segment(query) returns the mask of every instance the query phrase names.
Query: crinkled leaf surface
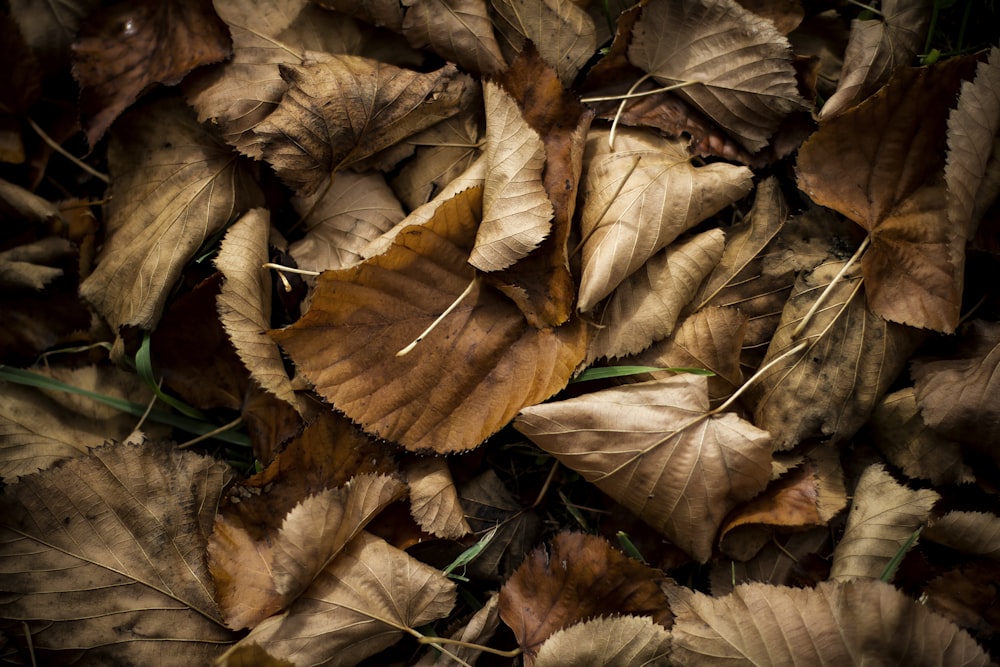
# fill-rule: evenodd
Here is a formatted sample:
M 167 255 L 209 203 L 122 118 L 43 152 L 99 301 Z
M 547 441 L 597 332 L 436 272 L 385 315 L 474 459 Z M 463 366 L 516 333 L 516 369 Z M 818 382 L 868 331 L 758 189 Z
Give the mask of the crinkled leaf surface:
M 640 17 L 634 26 L 628 56 L 630 62 L 650 74 L 663 85 L 697 82 L 679 89 L 675 92 L 702 111 L 752 152 L 762 149 L 788 113 L 807 108 L 797 90 L 790 45 L 771 22 L 744 9 L 732 0 L 695 0 L 680 2 L 653 0 L 644 6 Z
M 47 663 L 80 660 L 93 664 L 138 664 L 154 662 L 171 665 L 206 664 L 234 639 L 220 618 L 204 553 L 221 493 L 230 476 L 227 464 L 193 453 L 173 451 L 168 445 L 108 445 L 60 466 L 22 478 L 6 490 L 0 501 L 3 509 L 0 545 L 0 587 L 7 592 L 0 607 L 9 637 L 24 637 L 20 621 L 27 622 L 35 655 Z
M 729 510 L 763 490 L 771 476 L 771 436 L 732 413 L 710 415 L 705 376 L 680 376 L 599 391 L 571 399 L 526 408 L 515 422 L 515 427 L 538 445 L 633 512 L 701 562 L 709 559 L 718 527 Z
M 637 616 L 615 616 L 600 618 L 576 624 L 555 633 L 542 644 L 534 663 L 536 667 L 559 667 L 563 665 L 591 665 L 595 667 L 664 666 L 669 665 L 670 633 L 647 617 Z
M 470 284 L 474 270 L 466 263 L 479 213 L 479 190 L 469 190 L 441 206 L 427 224 L 402 229 L 389 250 L 352 269 L 321 274 L 309 311 L 294 325 L 272 333 L 321 395 L 372 434 L 401 444 L 408 449 L 452 452 L 473 448 L 512 419 L 522 407 L 540 402 L 562 388 L 584 355 L 587 331 L 578 323 L 542 330 L 530 326 L 512 301 L 478 281 L 458 306 L 406 356 L 396 356 L 454 302 Z
M 514 55 L 525 49 L 525 43 L 530 42 L 537 48 L 542 60 L 555 70 L 563 84 L 567 86 L 571 84 L 580 70 L 597 49 L 594 21 L 581 7 L 569 0 L 489 0 L 500 48 L 510 62 L 514 60 Z
M 349 667 L 399 641 L 405 629 L 418 627 L 447 615 L 455 603 L 455 585 L 440 573 L 369 533 L 361 532 L 316 579 L 285 613 L 265 620 L 220 659 L 220 667 L 235 663 L 242 652 L 258 645 L 273 658 L 288 660 L 296 666 L 322 664 Z
M 95 270 L 81 285 L 81 293 L 116 330 L 123 325 L 152 329 L 158 320 L 168 296 L 184 266 L 208 238 L 236 216 L 260 202 L 260 193 L 239 157 L 196 122 L 194 116 L 179 100 L 167 99 L 134 109 L 117 123 L 109 144 L 108 155 L 114 194 L 107 208 L 107 236 Z
M 435 53 L 467 70 L 485 75 L 494 74 L 507 66 L 497 43 L 487 10 L 486 0 L 405 0 L 404 4 L 407 8 L 402 27 L 403 32 L 410 44 L 417 48 L 430 47 Z
M 791 588 L 756 583 L 737 586 L 732 594 L 715 598 L 680 587 L 669 588 L 671 607 L 677 617 L 672 633 L 672 662 L 678 665 L 779 665 L 824 666 L 874 664 L 909 664 L 930 666 L 989 666 L 989 657 L 964 630 L 887 584 L 877 581 L 821 582 L 814 588 Z

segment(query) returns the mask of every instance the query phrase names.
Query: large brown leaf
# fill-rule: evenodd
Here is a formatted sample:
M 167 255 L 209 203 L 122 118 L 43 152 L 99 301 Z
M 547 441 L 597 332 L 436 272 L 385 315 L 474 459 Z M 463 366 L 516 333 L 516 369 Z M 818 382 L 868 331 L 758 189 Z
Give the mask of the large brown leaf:
M 186 263 L 210 236 L 243 211 L 261 203 L 259 191 L 239 158 L 198 123 L 181 101 L 170 99 L 137 108 L 118 121 L 107 151 L 115 191 L 107 209 L 107 237 L 95 271 L 81 284 L 81 293 L 116 330 L 123 325 L 154 329 L 169 294 Z
M 441 206 L 429 223 L 401 230 L 389 250 L 354 268 L 321 274 L 309 311 L 293 326 L 272 333 L 321 395 L 372 434 L 400 443 L 407 449 L 452 452 L 473 448 L 512 419 L 522 407 L 540 402 L 562 388 L 584 355 L 586 331 L 579 322 L 551 330 L 532 328 L 514 304 L 493 289 L 477 282 L 468 296 L 407 355 L 396 356 L 454 302 L 475 276 L 467 261 L 479 214 L 479 190 L 469 190 Z
M 240 150 L 268 161 L 285 183 L 303 195 L 311 194 L 335 170 L 371 156 L 409 136 L 457 113 L 465 95 L 470 94 L 473 84 L 452 65 L 425 74 L 357 56 L 327 54 L 311 52 L 301 65 L 279 64 L 280 75 L 289 85 L 277 108 L 262 122 L 252 128 L 252 136 L 239 144 Z
M 732 0 L 692 0 L 681 2 L 666 0 L 651 0 L 643 9 L 634 29 L 628 52 L 629 61 L 652 76 L 663 85 L 693 82 L 675 92 L 702 111 L 752 152 L 761 150 L 789 112 L 807 108 L 797 89 L 790 45 L 771 22 L 744 9 Z
M 466 70 L 485 75 L 494 74 L 507 66 L 497 43 L 487 11 L 487 0 L 404 0 L 403 5 L 407 7 L 401 30 L 411 45 L 417 48 L 430 47 L 433 51 L 447 60 L 454 62 Z
M 599 391 L 568 400 L 525 408 L 514 426 L 542 448 L 594 484 L 703 563 L 709 559 L 717 530 L 727 512 L 763 489 L 771 477 L 771 436 L 731 413 L 710 414 L 706 380 L 703 376 L 681 376 Z
M 229 477 L 228 466 L 213 459 L 159 445 L 118 445 L 98 448 L 87 457 L 72 460 L 59 467 L 21 478 L 1 496 L 2 522 L 0 529 L 0 587 L 7 592 L 0 607 L 7 636 L 21 638 L 29 631 L 34 653 L 45 665 L 79 661 L 91 664 L 206 664 L 235 638 L 223 625 L 214 598 L 214 589 L 205 560 L 205 548 L 222 490 Z
M 672 633 L 672 664 L 705 666 L 726 665 L 765 665 L 812 666 L 861 665 L 982 666 L 991 664 L 989 657 L 965 631 L 892 587 L 879 581 L 822 582 L 813 589 L 750 584 L 737 586 L 732 594 L 715 598 L 680 587 L 670 587 L 669 594 L 676 620 Z

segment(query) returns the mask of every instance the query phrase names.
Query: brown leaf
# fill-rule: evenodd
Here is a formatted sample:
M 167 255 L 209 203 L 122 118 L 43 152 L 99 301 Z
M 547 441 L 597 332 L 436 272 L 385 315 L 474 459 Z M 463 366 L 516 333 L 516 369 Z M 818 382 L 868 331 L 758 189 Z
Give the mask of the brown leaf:
M 842 581 L 860 577 L 875 579 L 881 577 L 889 563 L 915 531 L 926 523 L 933 505 L 941 497 L 935 491 L 928 489 L 914 491 L 896 482 L 881 465 L 871 465 L 864 471 L 855 489 L 845 532 L 834 551 L 830 579 Z
M 692 82 L 674 92 L 702 111 L 752 152 L 762 149 L 788 113 L 808 108 L 797 90 L 789 44 L 772 23 L 749 12 L 731 0 L 696 0 L 681 2 L 655 0 L 645 5 L 635 26 L 628 54 L 629 61 L 652 76 L 663 85 Z
M 673 639 L 672 659 L 675 664 L 707 666 L 740 664 L 821 665 L 899 664 L 934 666 L 984 666 L 991 663 L 988 656 L 965 631 L 882 581 L 857 581 L 849 582 L 821 582 L 813 590 L 754 584 L 739 585 L 732 594 L 717 599 L 682 587 L 669 587 L 670 604 L 677 617 L 672 633 Z
M 443 189 L 466 172 L 481 155 L 479 122 L 476 114 L 471 110 L 443 121 L 414 136 L 409 140 L 417 146 L 413 156 L 391 182 L 393 190 L 408 210 L 413 210 L 438 196 Z
M 10 4 L 9 12 L 16 22 L 26 42 L 38 59 L 44 74 L 48 76 L 56 72 L 64 74 L 70 63 L 70 47 L 77 38 L 80 27 L 101 5 L 100 0 L 69 0 L 65 2 L 36 4 L 30 0 L 13 0 Z
M 800 335 L 794 335 L 795 329 L 843 266 L 844 262 L 827 262 L 798 280 L 782 314 L 781 322 L 769 346 L 765 363 L 791 352 L 804 343 L 805 347 L 777 362 L 748 390 L 754 409 L 754 423 L 774 434 L 776 449 L 787 450 L 810 437 L 824 437 L 839 441 L 852 437 L 863 424 L 913 352 L 921 337 L 915 330 L 885 321 L 867 309 L 856 265 L 838 282 Z
M 770 436 L 732 413 L 709 414 L 706 378 L 702 376 L 677 376 L 671 378 L 598 391 L 572 399 L 525 408 L 514 425 L 540 447 L 587 479 L 701 562 L 709 560 L 717 530 L 729 510 L 760 492 L 770 479 Z
M 786 35 L 791 32 L 801 23 L 804 16 L 804 11 L 799 0 L 737 0 L 742 7 L 774 23 L 779 32 Z
M 175 84 L 196 67 L 220 61 L 230 55 L 231 43 L 225 24 L 221 21 L 208 0 L 170 0 L 117 4 L 102 11 L 85 21 L 73 49 L 74 56 L 73 75 L 81 87 L 80 102 L 81 122 L 92 148 L 116 118 L 137 99 L 144 90 L 156 83 Z
M 816 554 L 827 555 L 832 551 L 830 529 L 824 526 L 783 535 L 775 535 L 750 559 L 744 562 L 720 558 L 713 567 L 711 573 L 711 593 L 718 598 L 732 592 L 736 585 L 751 582 L 758 582 L 781 586 L 812 586 L 816 581 L 803 581 L 804 570 L 803 565 L 810 557 L 821 558 Z M 826 580 L 826 572 L 821 579 Z
M 498 606 L 499 596 L 498 592 L 491 592 L 484 605 L 463 625 L 450 635 L 451 639 L 466 642 L 468 646 L 455 645 L 450 648 L 454 655 L 474 665 L 482 654 L 476 645 L 484 645 L 492 638 L 499 625 L 499 615 Z M 414 663 L 414 667 L 449 667 L 457 663 L 450 656 L 444 654 L 431 647 L 418 662 Z
M 415 628 L 447 615 L 455 603 L 455 585 L 437 571 L 368 533 L 361 532 L 293 604 L 286 613 L 266 619 L 219 659 L 219 667 L 226 667 L 244 651 L 259 647 L 272 658 L 288 660 L 297 666 L 318 664 L 349 667 L 397 642 L 408 628 Z
M 584 238 L 582 253 L 583 264 L 578 307 L 581 312 L 589 311 L 651 257 L 672 242 L 683 232 L 747 194 L 752 186 L 750 169 L 719 163 L 695 169 L 682 142 L 662 140 L 650 133 L 637 130 L 626 130 L 618 133 L 613 151 L 608 146 L 608 132 L 592 131 L 587 138 L 587 174 L 583 192 L 581 232 Z
M 538 657 L 534 663 L 536 667 L 559 667 L 563 665 L 590 665 L 596 667 L 627 667 L 631 665 L 656 666 L 665 667 L 669 665 L 670 633 L 647 617 L 637 616 L 614 616 L 577 623 L 555 633 L 546 640 L 538 650 Z
M 406 356 L 396 356 L 449 307 L 469 285 L 474 273 L 466 262 L 479 214 L 479 192 L 471 189 L 441 206 L 427 224 L 402 229 L 390 249 L 352 269 L 322 274 L 309 310 L 295 325 L 272 333 L 321 395 L 372 434 L 400 443 L 409 450 L 431 450 L 441 453 L 471 449 L 511 420 L 522 407 L 540 402 L 563 387 L 584 355 L 587 331 L 578 322 L 556 329 L 534 330 L 510 301 L 485 285 L 474 283 L 471 293 Z
M 401 32 L 404 19 L 404 8 L 398 0 L 317 0 L 318 4 L 358 18 L 367 23 L 397 32 Z
M 53 203 L 10 181 L 0 179 L 0 217 L 7 218 L 14 218 L 41 224 L 49 223 L 60 218 L 59 208 Z
M 1000 516 L 983 512 L 953 511 L 931 521 L 921 536 L 930 541 L 947 546 L 964 554 L 983 556 L 1000 561 Z
M 490 5 L 501 51 L 507 56 L 507 62 L 513 62 L 515 54 L 524 52 L 527 43 L 533 44 L 544 62 L 553 69 L 564 86 L 569 86 L 586 63 L 597 49 L 595 26 L 590 16 L 579 6 L 569 0 L 490 0 Z
M 924 420 L 931 428 L 952 439 L 975 444 L 980 443 L 988 449 L 1000 439 L 1000 405 L 997 400 L 1000 380 L 1000 324 L 975 319 L 961 338 L 965 346 L 954 358 L 936 361 L 917 360 L 913 363 L 912 372 L 916 382 L 916 397 Z
M 50 236 L 37 241 L 13 247 L 0 253 L 0 288 L 6 291 L 20 289 L 42 290 L 45 286 L 63 274 L 63 269 L 53 265 L 68 257 L 72 257 L 74 253 L 73 245 L 67 240 L 59 237 Z
M 277 108 L 263 121 L 252 128 L 252 136 L 239 145 L 240 150 L 268 161 L 284 182 L 301 195 L 310 195 L 334 171 L 375 154 L 409 136 L 455 114 L 462 104 L 462 98 L 472 90 L 472 80 L 450 65 L 426 74 L 355 56 L 315 53 L 308 54 L 302 65 L 279 64 L 279 72 L 289 86 Z
M 964 563 L 934 579 L 923 589 L 928 608 L 949 619 L 970 633 L 983 645 L 994 646 L 1000 626 L 995 583 L 1000 575 L 1000 564 L 987 560 L 978 560 Z
M 533 551 L 500 591 L 500 617 L 514 632 L 520 646 L 524 650 L 525 666 L 531 667 L 542 643 L 555 632 L 584 620 L 606 614 L 632 614 L 649 616 L 664 628 L 670 628 L 671 616 L 659 584 L 666 579 L 661 572 L 629 558 L 609 545 L 604 539 L 579 533 L 562 532 L 553 539 L 550 553 L 543 547 Z
M 930 0 L 888 0 L 881 5 L 879 17 L 873 19 L 852 21 L 850 37 L 844 56 L 844 62 L 836 93 L 827 100 L 819 114 L 820 119 L 831 118 L 866 99 L 888 81 L 894 69 L 911 63 L 924 44 L 932 13 Z
M 154 445 L 118 445 L 94 449 L 90 456 L 71 460 L 61 466 L 21 478 L 0 497 L 3 514 L 0 586 L 9 593 L 1 604 L 7 637 L 21 637 L 29 631 L 34 654 L 47 665 L 78 661 L 96 664 L 140 664 L 158 661 L 166 665 L 207 664 L 234 638 L 222 625 L 204 555 L 216 508 L 229 474 L 227 465 L 203 456 Z M 13 619 L 25 619 L 25 629 Z
M 799 150 L 798 184 L 814 201 L 842 213 L 868 231 L 872 244 L 861 260 L 869 305 L 876 314 L 891 321 L 946 332 L 953 331 L 958 321 L 961 300 L 960 277 L 963 268 L 954 261 L 961 258 L 954 246 L 966 242 L 963 233 L 948 221 L 946 188 L 943 174 L 948 106 L 954 101 L 961 79 L 973 65 L 969 59 L 952 59 L 928 69 L 899 69 L 884 89 L 855 108 L 825 123 Z
M 444 459 L 435 457 L 415 459 L 404 467 L 409 494 L 412 515 L 423 530 L 433 535 L 455 541 L 472 531 L 465 518 L 458 494 L 447 463 Z
M 641 268 L 630 275 L 619 285 L 605 303 L 596 309 L 595 321 L 599 328 L 593 338 L 588 355 L 589 359 L 618 357 L 636 353 L 669 336 L 683 308 L 688 304 L 704 278 L 713 270 L 723 252 L 724 234 L 720 229 L 713 229 L 681 241 L 675 242 L 649 259 Z
M 403 0 L 402 4 L 407 7 L 402 26 L 403 33 L 412 46 L 419 48 L 428 47 L 443 58 L 456 63 L 465 70 L 485 75 L 494 74 L 507 66 L 493 32 L 485 0 Z
M 117 331 L 122 325 L 154 329 L 169 294 L 187 261 L 191 259 L 203 242 L 241 212 L 261 203 L 259 191 L 237 156 L 202 127 L 179 100 L 168 99 L 137 108 L 119 121 L 109 143 L 108 157 L 115 193 L 107 208 L 107 237 L 95 270 L 81 285 L 81 293 Z

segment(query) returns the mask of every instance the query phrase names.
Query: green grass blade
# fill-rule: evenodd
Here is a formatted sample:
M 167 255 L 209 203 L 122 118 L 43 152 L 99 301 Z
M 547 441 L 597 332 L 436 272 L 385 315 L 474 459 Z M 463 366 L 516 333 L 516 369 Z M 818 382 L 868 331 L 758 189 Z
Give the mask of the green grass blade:
M 898 568 L 908 551 L 913 547 L 922 531 L 922 528 L 917 528 L 900 548 L 887 565 L 879 579 L 884 582 L 891 582 Z
M 570 382 L 580 382 L 628 376 L 647 373 L 667 371 L 678 373 L 686 373 L 705 376 L 715 376 L 714 372 L 702 368 L 672 367 L 630 366 L 595 367 L 587 368 Z
M 163 392 L 153 370 L 151 356 L 151 336 L 147 331 L 136 354 L 135 360 L 137 373 L 147 386 L 152 390 L 159 400 L 190 418 L 203 421 L 207 420 L 206 416 L 201 412 L 179 400 Z

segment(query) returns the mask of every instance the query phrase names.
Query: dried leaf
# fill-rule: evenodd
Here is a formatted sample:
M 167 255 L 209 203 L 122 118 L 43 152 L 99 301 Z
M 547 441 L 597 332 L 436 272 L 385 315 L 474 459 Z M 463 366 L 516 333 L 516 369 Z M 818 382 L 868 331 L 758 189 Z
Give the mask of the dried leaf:
M 680 376 L 599 391 L 571 399 L 525 408 L 514 425 L 540 447 L 591 482 L 701 562 L 709 560 L 716 533 L 725 515 L 735 506 L 759 493 L 770 479 L 770 436 L 732 413 L 709 414 L 706 378 L 702 376 Z
M 465 95 L 470 94 L 473 82 L 452 65 L 424 74 L 377 61 L 350 55 L 328 55 L 312 51 L 301 65 L 279 64 L 279 72 L 289 86 L 277 108 L 263 121 L 252 128 L 252 136 L 238 146 L 240 150 L 268 161 L 284 182 L 301 195 L 310 195 L 334 171 L 371 156 L 409 136 L 457 113 Z
M 210 458 L 154 445 L 118 445 L 94 449 L 90 456 L 70 460 L 61 466 L 21 478 L 0 497 L 3 513 L 0 587 L 8 593 L 0 607 L 9 637 L 24 636 L 18 618 L 26 622 L 35 655 L 46 664 L 80 661 L 96 664 L 140 664 L 158 661 L 166 665 L 207 664 L 233 639 L 219 615 L 204 555 L 216 508 L 229 473 L 226 465 Z
M 625 130 L 618 133 L 614 151 L 609 150 L 606 131 L 592 131 L 587 138 L 588 167 L 583 193 L 581 232 L 584 238 L 582 254 L 583 262 L 578 308 L 582 312 L 589 311 L 651 257 L 677 238 L 683 232 L 747 194 L 752 186 L 750 169 L 721 163 L 694 168 L 683 142 L 662 140 L 649 133 L 636 130 Z
M 880 14 L 877 18 L 866 20 L 853 20 L 836 93 L 827 100 L 819 114 L 820 119 L 831 118 L 866 99 L 888 81 L 895 68 L 908 66 L 923 46 L 932 13 L 930 0 L 888 0 L 880 6 Z
M 481 155 L 478 118 L 476 114 L 471 111 L 453 116 L 412 137 L 409 141 L 417 146 L 413 156 L 400 171 L 399 175 L 392 180 L 392 188 L 408 210 L 413 210 L 438 196 L 442 190 L 468 170 Z
M 231 41 L 225 25 L 215 12 L 209 0 L 170 0 L 120 4 L 104 9 L 84 22 L 77 41 L 73 46 L 74 59 L 73 74 L 81 88 L 80 99 L 81 122 L 92 148 L 116 118 L 137 99 L 144 90 L 156 83 L 175 84 L 196 67 L 220 61 L 230 55 Z
M 39 4 L 31 0 L 11 0 L 10 5 L 10 13 L 17 23 L 24 38 L 38 59 L 46 75 L 50 75 L 57 71 L 64 74 L 70 63 L 70 46 L 76 40 L 81 24 L 101 6 L 100 0 L 64 0 L 60 2 Z
M 514 61 L 514 54 L 521 53 L 526 47 L 526 41 L 533 44 L 544 62 L 554 69 L 564 86 L 569 86 L 580 71 L 597 49 L 595 26 L 590 16 L 582 9 L 570 0 L 489 0 L 501 50 L 507 56 L 508 63 Z
M 60 219 L 60 214 L 59 208 L 51 202 L 19 186 L 4 179 L 0 179 L 0 218 L 15 218 L 27 222 L 44 224 Z
M 669 666 L 670 633 L 647 617 L 635 616 L 615 616 L 582 622 L 560 630 L 548 638 L 539 649 L 537 658 L 534 663 L 536 667 L 559 667 L 565 665 L 590 665 L 596 667 Z
M 522 407 L 540 402 L 562 388 L 583 357 L 587 332 L 578 322 L 556 329 L 534 330 L 509 300 L 478 281 L 459 305 L 405 357 L 395 354 L 413 341 L 469 287 L 472 271 L 466 262 L 479 212 L 478 191 L 470 190 L 442 205 L 426 225 L 406 227 L 396 237 L 390 250 L 354 268 L 321 275 L 309 310 L 295 325 L 272 333 L 323 397 L 369 432 L 415 451 L 455 452 L 473 448 L 512 419 Z
M 665 579 L 663 573 L 631 559 L 609 545 L 604 539 L 579 533 L 562 532 L 553 539 L 550 554 L 543 547 L 533 551 L 500 591 L 500 617 L 514 632 L 520 646 L 524 650 L 525 666 L 531 667 L 542 643 L 557 631 L 602 614 L 633 614 L 650 616 L 663 627 L 669 628 L 671 616 L 659 584 Z
M 816 581 L 803 581 L 804 564 L 810 557 L 818 559 L 832 550 L 830 528 L 824 526 L 785 535 L 775 535 L 750 559 L 744 562 L 720 558 L 713 567 L 711 573 L 711 593 L 717 597 L 731 593 L 736 585 L 751 582 L 758 582 L 781 586 L 811 587 Z M 821 579 L 826 580 L 825 572 Z
M 51 236 L 33 242 L 13 247 L 0 253 L 0 289 L 8 290 L 21 289 L 42 290 L 46 285 L 62 275 L 64 271 L 57 266 L 51 266 L 47 264 L 58 264 L 59 260 L 74 256 L 74 247 L 67 239 Z
M 498 593 L 494 592 L 490 594 L 485 603 L 463 626 L 450 635 L 450 638 L 472 644 L 484 645 L 491 639 L 499 625 Z M 449 667 L 455 664 L 451 657 L 443 654 L 434 649 L 430 649 L 414 667 Z M 458 657 L 474 665 L 482 654 L 478 648 L 459 646 L 455 646 L 450 649 Z
M 849 582 L 821 582 L 812 590 L 753 584 L 739 585 L 732 594 L 717 599 L 679 586 L 668 589 L 672 608 L 677 616 L 673 632 L 672 660 L 676 664 L 705 666 L 743 664 L 820 665 L 905 664 L 932 666 L 984 666 L 990 664 L 989 657 L 965 631 L 882 581 L 857 581 Z
M 415 460 L 404 466 L 410 500 L 411 514 L 424 531 L 444 539 L 457 540 L 472 531 L 466 519 L 447 463 L 443 458 L 429 457 Z
M 720 229 L 713 229 L 682 241 L 677 241 L 652 257 L 643 266 L 619 284 L 608 300 L 597 309 L 599 313 L 595 320 L 599 328 L 592 341 L 588 355 L 589 359 L 618 357 L 636 353 L 669 336 L 683 308 L 688 304 L 704 278 L 711 272 L 723 254 L 724 234 Z
M 507 66 L 499 49 L 488 14 L 486 0 L 403 0 L 402 4 L 407 8 L 402 27 L 403 34 L 414 48 L 429 48 L 446 60 L 454 62 L 465 70 L 485 75 L 494 74 Z
M 537 515 L 518 501 L 492 468 L 487 470 L 459 488 L 459 493 L 466 518 L 475 536 L 479 538 L 496 529 L 491 540 L 467 568 L 469 576 L 492 581 L 504 579 L 519 566 L 526 552 L 536 541 L 542 523 Z
M 920 536 L 925 539 L 954 549 L 964 554 L 983 556 L 1000 561 L 1000 516 L 983 512 L 951 511 L 939 518 L 932 520 Z
M 926 523 L 933 505 L 941 497 L 935 491 L 928 489 L 914 491 L 900 484 L 880 465 L 872 465 L 867 468 L 859 480 L 854 492 L 846 529 L 834 552 L 830 580 L 843 581 L 855 578 L 880 578 L 889 563 L 915 531 Z
M 483 198 L 483 215 L 469 263 L 485 272 L 503 270 L 533 251 L 551 231 L 553 208 L 541 180 L 545 163 L 545 150 L 541 139 L 523 118 L 514 98 L 494 82 L 487 82 L 483 88 L 487 120 L 484 152 L 487 168 Z
M 318 0 L 318 4 L 360 19 L 369 24 L 386 28 L 395 32 L 401 32 L 404 19 L 404 8 L 398 0 Z
M 289 661 L 296 666 L 320 664 L 349 667 L 393 644 L 402 638 L 405 629 L 418 627 L 445 616 L 451 611 L 455 598 L 455 585 L 437 571 L 368 533 L 361 532 L 338 556 L 284 614 L 266 619 L 219 659 L 218 666 L 225 667 L 255 646 L 265 650 L 270 657 Z
M 81 284 L 81 294 L 100 312 L 116 331 L 123 325 L 154 329 L 168 296 L 184 266 L 208 238 L 243 211 L 261 203 L 259 191 L 237 156 L 200 126 L 181 101 L 170 99 L 137 108 L 117 122 L 108 149 L 108 158 L 115 187 L 107 212 L 107 237 L 95 271 Z
M 808 108 L 797 90 L 789 43 L 770 22 L 744 9 L 733 0 L 693 0 L 686 2 L 655 0 L 645 5 L 634 28 L 628 56 L 630 62 L 650 74 L 662 85 L 696 82 L 678 89 L 675 93 L 702 111 L 752 152 L 762 149 L 788 113 Z

